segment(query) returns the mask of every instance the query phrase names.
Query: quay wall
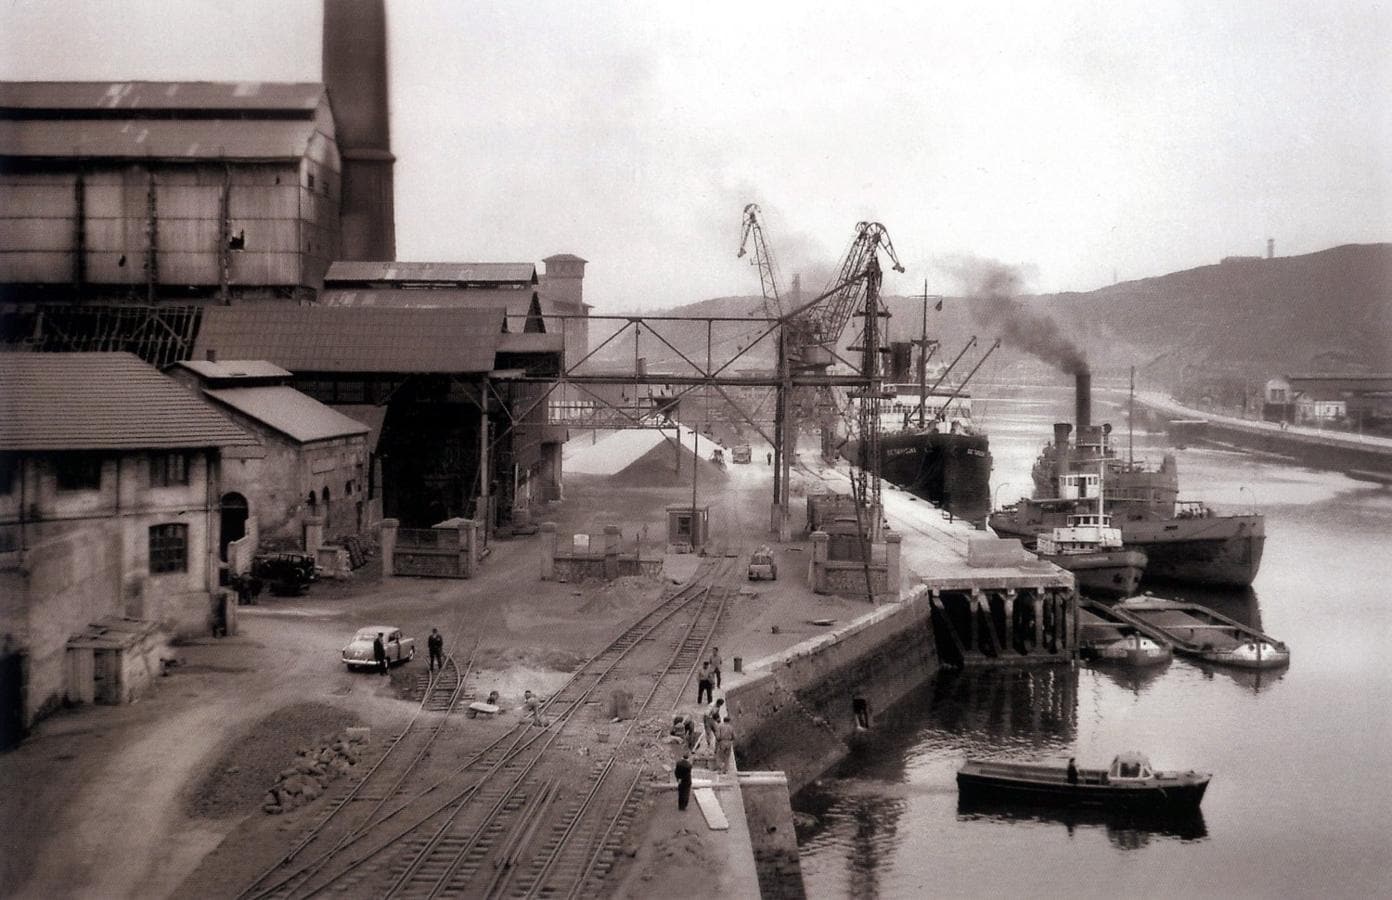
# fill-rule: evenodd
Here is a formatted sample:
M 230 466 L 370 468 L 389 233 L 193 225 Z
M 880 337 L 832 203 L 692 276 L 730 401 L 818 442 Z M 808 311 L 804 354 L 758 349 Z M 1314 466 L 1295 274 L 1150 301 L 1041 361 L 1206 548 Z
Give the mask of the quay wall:
M 1354 473 L 1365 472 L 1392 475 L 1392 440 L 1340 432 L 1326 432 L 1303 427 L 1281 428 L 1273 423 L 1259 422 L 1214 415 L 1180 406 L 1162 398 L 1137 394 L 1136 404 L 1165 421 L 1191 420 L 1196 423 L 1186 428 L 1186 434 L 1198 441 L 1227 443 L 1243 449 L 1290 458 L 1309 467 Z
M 754 662 L 742 675 L 730 678 L 724 694 L 737 730 L 737 754 L 740 768 L 778 769 L 786 773 L 789 792 L 794 793 L 838 763 L 847 752 L 849 740 L 858 729 L 854 702 L 857 697 L 866 701 L 872 726 L 877 711 L 889 708 L 939 670 L 927 593 L 923 592 L 914 598 L 879 608 L 827 634 L 800 643 L 783 652 Z

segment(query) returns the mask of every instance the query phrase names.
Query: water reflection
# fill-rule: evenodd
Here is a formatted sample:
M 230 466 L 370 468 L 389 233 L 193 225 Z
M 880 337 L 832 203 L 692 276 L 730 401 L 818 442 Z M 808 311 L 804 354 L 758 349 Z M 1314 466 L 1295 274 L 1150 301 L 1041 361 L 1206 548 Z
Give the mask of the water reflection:
M 837 794 L 814 785 L 799 793 L 798 806 L 800 813 L 797 830 L 799 844 L 804 846 L 825 832 L 836 836 L 835 842 L 844 861 L 846 895 L 857 897 L 876 897 L 881 895 L 884 867 L 891 865 L 901 840 L 900 825 L 908 805 L 906 797 L 874 793 Z
M 1078 670 L 1071 666 L 1054 666 L 1026 669 L 972 669 L 940 672 L 932 685 L 931 720 L 936 731 L 974 738 L 973 743 L 994 747 L 1058 747 L 1073 741 L 1077 727 Z
M 1200 841 L 1209 837 L 1201 810 L 1195 810 L 1178 813 L 1152 813 L 1113 811 L 1059 807 L 1033 807 L 1026 809 L 986 801 L 959 799 L 958 822 L 986 822 L 1002 824 L 1036 823 L 1063 825 L 1071 838 L 1077 829 L 1102 828 L 1113 846 L 1123 850 L 1135 850 L 1148 846 L 1153 838 L 1172 839 L 1183 841 Z
M 1173 659 L 1158 664 L 1137 666 L 1119 662 L 1103 661 L 1093 661 L 1086 664 L 1089 670 L 1096 672 L 1137 697 L 1149 686 L 1167 672 L 1173 664 Z

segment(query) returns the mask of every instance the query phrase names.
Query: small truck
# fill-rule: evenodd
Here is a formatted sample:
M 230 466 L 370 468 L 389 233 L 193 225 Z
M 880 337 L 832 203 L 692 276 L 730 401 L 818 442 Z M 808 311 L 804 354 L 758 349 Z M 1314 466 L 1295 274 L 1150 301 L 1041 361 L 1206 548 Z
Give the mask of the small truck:
M 746 444 L 735 445 L 732 451 L 732 461 L 736 464 L 747 464 L 751 463 L 752 457 L 752 453 L 750 445 Z
M 777 567 L 772 550 L 766 545 L 761 547 L 752 554 L 748 568 L 748 580 L 777 580 Z

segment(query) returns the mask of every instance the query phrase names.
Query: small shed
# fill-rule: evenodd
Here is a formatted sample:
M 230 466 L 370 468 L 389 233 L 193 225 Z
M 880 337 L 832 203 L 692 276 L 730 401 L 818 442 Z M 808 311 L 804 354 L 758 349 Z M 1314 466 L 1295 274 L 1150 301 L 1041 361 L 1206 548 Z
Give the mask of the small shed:
M 69 639 L 66 652 L 66 700 L 71 703 L 91 703 L 118 704 L 131 702 L 162 672 L 164 659 L 168 656 L 169 637 L 156 622 L 109 615 L 90 625 L 81 633 Z
M 694 551 L 703 547 L 708 539 L 708 506 L 698 506 L 675 504 L 666 507 L 668 519 L 668 545 L 687 545 Z

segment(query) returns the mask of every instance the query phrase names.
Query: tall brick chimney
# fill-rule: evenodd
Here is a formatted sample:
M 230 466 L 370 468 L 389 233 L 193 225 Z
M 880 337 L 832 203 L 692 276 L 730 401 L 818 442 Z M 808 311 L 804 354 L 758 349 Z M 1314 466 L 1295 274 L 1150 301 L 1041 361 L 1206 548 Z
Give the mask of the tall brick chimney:
M 390 261 L 395 259 L 394 198 L 394 156 L 390 150 L 387 34 L 384 0 L 324 0 L 322 72 L 334 118 L 338 145 L 343 165 L 340 207 L 340 260 Z

